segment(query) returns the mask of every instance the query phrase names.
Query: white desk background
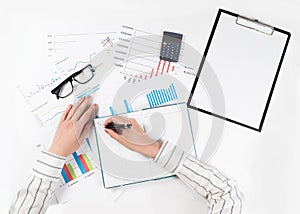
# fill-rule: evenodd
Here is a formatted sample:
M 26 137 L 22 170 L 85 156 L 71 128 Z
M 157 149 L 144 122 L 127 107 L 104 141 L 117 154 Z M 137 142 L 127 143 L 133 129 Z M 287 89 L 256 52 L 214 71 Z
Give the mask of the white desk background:
M 0 121 L 1 139 L 0 165 L 1 171 L 0 180 L 0 213 L 7 213 L 11 201 L 18 188 L 29 174 L 32 157 L 37 143 L 35 135 L 36 128 L 35 123 L 26 109 L 22 99 L 15 88 L 18 81 L 33 78 L 30 74 L 37 72 L 34 68 L 45 48 L 42 42 L 46 34 L 56 29 L 83 29 L 86 25 L 96 28 L 104 23 L 127 24 L 142 24 L 146 27 L 152 25 L 158 25 L 184 32 L 193 42 L 202 54 L 218 9 L 223 8 L 252 17 L 256 17 L 263 21 L 292 32 L 292 36 L 275 91 L 262 133 L 258 133 L 227 123 L 221 146 L 210 163 L 237 181 L 246 198 L 243 211 L 248 214 L 280 214 L 284 213 L 295 214 L 300 212 L 298 207 L 300 187 L 299 182 L 300 178 L 299 167 L 300 160 L 299 123 L 300 84 L 299 80 L 300 58 L 300 25 L 299 2 L 288 0 L 284 1 L 276 0 L 263 1 L 259 0 L 249 0 L 245 1 L 235 0 L 226 1 L 174 0 L 151 0 L 147 1 L 135 0 L 83 1 L 80 5 L 73 1 L 5 1 L 1 0 L 0 7 L 0 39 L 1 77 L 0 81 L 1 93 Z M 98 194 L 92 193 L 78 201 L 62 206 L 55 206 L 49 209 L 48 213 L 153 213 L 207 213 L 206 202 L 176 179 L 146 183 L 128 188 L 116 202 L 102 203 L 105 193 Z M 203 115 L 203 120 L 209 116 Z

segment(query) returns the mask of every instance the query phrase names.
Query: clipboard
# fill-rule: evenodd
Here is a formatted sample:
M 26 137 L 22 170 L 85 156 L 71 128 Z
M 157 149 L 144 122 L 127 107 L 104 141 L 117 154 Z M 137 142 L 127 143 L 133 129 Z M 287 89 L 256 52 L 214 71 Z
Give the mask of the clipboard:
M 279 74 L 280 69 L 287 49 L 291 34 L 286 31 L 261 22 L 256 19 L 247 18 L 238 14 L 221 9 L 219 9 L 206 47 L 188 101 L 188 107 L 256 131 L 261 132 Z M 207 94 L 199 82 L 203 81 L 204 77 L 208 80 L 210 75 L 215 75 L 222 90 L 209 95 L 210 100 L 220 97 L 224 98 L 224 103 L 220 102 L 214 103 L 214 106 L 205 99 L 203 95 Z M 215 87 L 211 85 L 207 87 Z

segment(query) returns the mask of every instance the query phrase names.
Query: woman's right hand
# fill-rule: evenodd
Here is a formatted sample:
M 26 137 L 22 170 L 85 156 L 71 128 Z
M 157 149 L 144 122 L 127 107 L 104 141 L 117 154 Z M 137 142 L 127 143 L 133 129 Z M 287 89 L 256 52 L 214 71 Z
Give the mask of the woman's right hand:
M 105 126 L 111 123 L 122 124 L 132 124 L 132 128 L 128 129 L 123 129 L 121 135 L 116 132 L 110 129 L 105 129 L 105 132 L 111 136 L 114 139 L 130 150 L 137 152 L 154 159 L 159 151 L 161 146 L 159 142 L 151 140 L 134 118 L 128 118 L 120 116 L 114 116 L 109 118 L 105 121 L 104 126 Z

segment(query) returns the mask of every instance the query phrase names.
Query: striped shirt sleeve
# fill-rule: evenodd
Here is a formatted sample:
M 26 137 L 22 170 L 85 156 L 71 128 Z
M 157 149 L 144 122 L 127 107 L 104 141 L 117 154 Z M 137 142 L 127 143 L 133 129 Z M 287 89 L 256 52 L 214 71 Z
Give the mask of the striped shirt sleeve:
M 165 142 L 162 146 L 155 159 L 154 160 L 158 165 L 173 173 L 179 177 L 183 182 L 206 199 L 208 203 L 209 209 L 209 214 L 238 214 L 242 212 L 242 201 L 243 197 L 236 184 L 232 181 L 227 178 L 216 169 L 203 163 L 191 155 L 187 155 L 184 151 L 168 142 Z
M 16 196 L 11 205 L 9 212 L 10 214 L 27 213 L 45 213 L 60 177 L 60 174 L 66 159 L 63 157 L 58 156 L 47 151 L 39 148 L 38 154 L 34 162 L 32 170 L 32 175 L 27 181 L 24 187 L 19 190 Z

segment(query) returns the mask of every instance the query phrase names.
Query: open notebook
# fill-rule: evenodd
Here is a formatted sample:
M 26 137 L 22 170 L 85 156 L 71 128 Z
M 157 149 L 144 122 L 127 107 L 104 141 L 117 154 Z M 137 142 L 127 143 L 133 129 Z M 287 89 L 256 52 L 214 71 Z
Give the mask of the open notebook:
M 153 160 L 135 152 L 129 150 L 105 133 L 103 124 L 107 118 L 112 116 L 106 116 L 94 119 L 95 127 L 95 131 L 97 139 L 98 152 L 103 180 L 103 184 L 105 188 L 109 188 L 148 181 L 153 180 L 166 178 L 173 175 L 156 165 Z M 196 154 L 193 135 L 190 121 L 189 112 L 185 103 L 175 104 L 133 112 L 118 115 L 130 118 L 135 118 L 139 124 L 141 126 L 151 139 L 157 139 L 161 142 L 168 140 L 168 142 L 176 145 L 186 152 Z

